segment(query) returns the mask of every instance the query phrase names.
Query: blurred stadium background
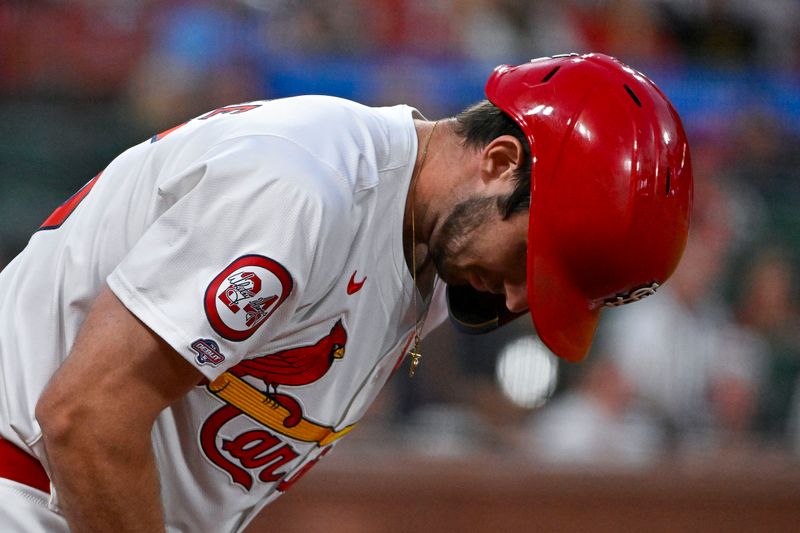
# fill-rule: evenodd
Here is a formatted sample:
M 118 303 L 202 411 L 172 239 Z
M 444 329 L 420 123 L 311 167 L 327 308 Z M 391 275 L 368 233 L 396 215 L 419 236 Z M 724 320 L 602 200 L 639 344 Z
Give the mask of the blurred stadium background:
M 487 337 L 463 338 L 446 326 L 424 343 L 425 358 L 414 381 L 399 371 L 359 428 L 288 495 L 264 511 L 248 531 L 531 531 L 679 531 L 799 531 L 800 525 L 800 332 L 797 259 L 800 247 L 800 8 L 798 0 L 593 0 L 161 0 L 5 0 L 0 3 L 0 266 L 14 257 L 46 215 L 124 149 L 193 116 L 225 104 L 306 93 L 332 94 L 374 105 L 413 104 L 431 119 L 445 117 L 482 98 L 482 83 L 495 65 L 570 51 L 601 51 L 618 57 L 650 75 L 675 103 L 687 126 L 695 164 L 696 206 L 687 256 L 671 282 L 652 299 L 606 314 L 588 362 L 576 366 L 557 362 L 530 334 L 527 319 Z

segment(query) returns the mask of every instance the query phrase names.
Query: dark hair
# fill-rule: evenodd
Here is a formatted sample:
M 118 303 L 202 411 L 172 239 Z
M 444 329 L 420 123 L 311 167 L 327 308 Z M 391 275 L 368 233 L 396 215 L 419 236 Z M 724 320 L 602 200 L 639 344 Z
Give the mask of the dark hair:
M 480 150 L 496 138 L 503 135 L 512 135 L 520 141 L 524 151 L 524 159 L 514 173 L 513 178 L 516 183 L 514 191 L 498 200 L 498 207 L 505 220 L 515 213 L 526 210 L 530 207 L 531 151 L 528 139 L 515 121 L 499 108 L 487 100 L 483 100 L 459 113 L 456 117 L 455 131 L 462 139 L 466 147 Z

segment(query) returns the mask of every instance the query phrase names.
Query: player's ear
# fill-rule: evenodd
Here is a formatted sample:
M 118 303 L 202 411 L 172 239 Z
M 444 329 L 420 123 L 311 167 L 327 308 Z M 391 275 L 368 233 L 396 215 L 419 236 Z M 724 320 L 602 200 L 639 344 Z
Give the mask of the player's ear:
M 481 159 L 480 163 L 481 177 L 484 182 L 488 182 L 499 179 L 510 179 L 515 171 L 524 159 L 524 150 L 519 140 L 512 135 L 503 135 L 494 139 L 485 146 L 481 152 Z

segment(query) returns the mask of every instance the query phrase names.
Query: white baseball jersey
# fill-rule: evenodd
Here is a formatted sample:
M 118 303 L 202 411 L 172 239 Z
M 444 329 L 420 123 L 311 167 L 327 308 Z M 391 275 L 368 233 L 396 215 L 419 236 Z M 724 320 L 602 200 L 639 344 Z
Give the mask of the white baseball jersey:
M 285 491 L 359 420 L 401 360 L 414 328 L 413 283 L 404 260 L 402 237 L 404 206 L 418 148 L 411 107 L 371 108 L 329 97 L 302 97 L 224 107 L 178 126 L 126 151 L 47 219 L 25 250 L 0 275 L 0 436 L 34 453 L 48 467 L 33 410 L 44 386 L 68 354 L 93 299 L 105 282 L 134 315 L 204 374 L 208 380 L 160 415 L 151 437 L 160 473 L 169 531 L 233 531 L 243 528 L 261 507 Z M 441 320 L 441 291 L 429 327 Z

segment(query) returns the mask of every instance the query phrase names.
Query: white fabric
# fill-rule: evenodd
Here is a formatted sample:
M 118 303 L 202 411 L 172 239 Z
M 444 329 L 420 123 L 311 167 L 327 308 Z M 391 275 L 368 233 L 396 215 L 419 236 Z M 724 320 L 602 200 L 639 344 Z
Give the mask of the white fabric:
M 330 97 L 301 97 L 283 100 L 255 102 L 198 117 L 173 131 L 133 147 L 111 163 L 82 202 L 59 228 L 37 231 L 24 251 L 0 275 L 0 435 L 20 446 L 31 448 L 47 467 L 33 410 L 46 383 L 68 354 L 93 298 L 106 281 L 125 306 L 212 381 L 242 361 L 270 355 L 233 381 L 249 391 L 278 393 L 247 405 L 278 420 L 265 424 L 202 384 L 160 416 L 152 433 L 170 531 L 233 531 L 243 528 L 262 506 L 281 494 L 278 486 L 325 452 L 333 440 L 296 438 L 305 429 L 339 431 L 357 422 L 390 376 L 414 327 L 413 284 L 402 255 L 403 209 L 418 147 L 410 107 L 370 108 Z M 278 372 L 271 363 L 284 360 L 287 351 L 301 360 L 315 360 L 317 370 Z M 427 330 L 442 320 L 440 293 L 437 310 L 428 319 Z M 344 345 L 344 357 L 320 360 L 335 353 L 333 344 Z
M 0 478 L 0 521 L 3 533 L 67 533 L 69 528 L 63 515 L 48 507 L 48 495 L 36 489 L 8 480 Z

